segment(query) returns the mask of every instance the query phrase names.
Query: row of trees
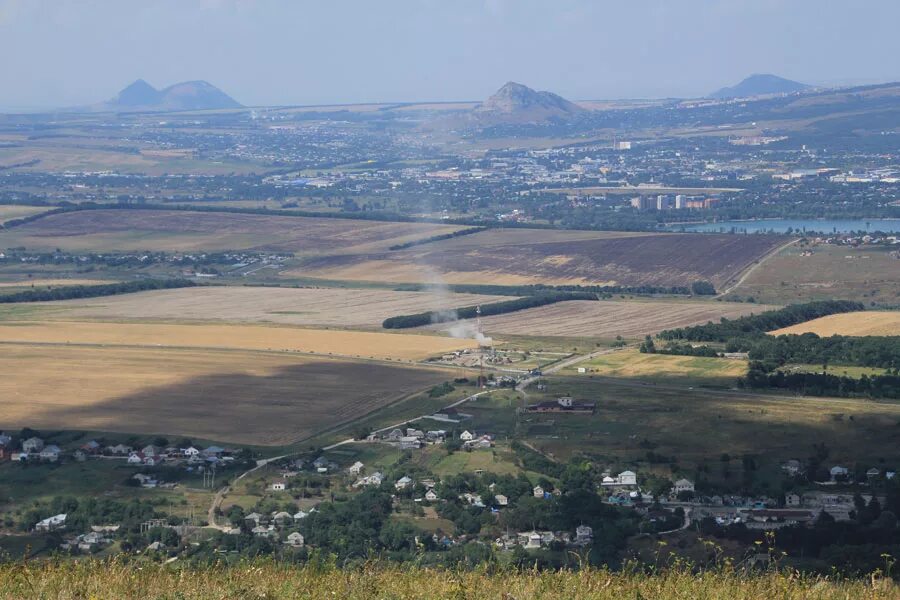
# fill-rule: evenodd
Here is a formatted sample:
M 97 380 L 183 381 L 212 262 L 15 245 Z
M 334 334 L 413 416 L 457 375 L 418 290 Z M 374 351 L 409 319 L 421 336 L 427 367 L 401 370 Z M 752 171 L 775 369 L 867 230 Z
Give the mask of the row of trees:
M 809 395 L 820 396 L 836 396 L 843 397 L 864 396 L 874 398 L 889 398 L 900 399 L 900 375 L 863 375 L 858 379 L 845 376 L 839 376 L 827 373 L 792 372 L 788 373 L 781 370 L 770 372 L 761 362 L 752 362 L 745 378 L 741 380 L 741 384 L 751 388 L 773 388 L 789 390 Z
M 471 228 L 462 229 L 451 233 L 436 235 L 421 239 L 393 245 L 388 249 L 394 251 L 405 249 L 412 247 L 431 243 L 477 233 L 486 229 L 486 227 L 469 227 Z
M 758 315 L 751 315 L 731 320 L 723 317 L 719 323 L 715 323 L 662 331 L 658 337 L 665 340 L 725 342 L 732 338 L 749 334 L 760 334 L 829 315 L 864 310 L 864 305 L 858 302 L 839 300 L 830 300 L 791 305 L 781 309 L 764 312 Z
M 597 300 L 597 294 L 582 292 L 550 292 L 504 301 L 489 304 L 481 305 L 481 316 L 487 316 L 508 313 L 570 300 Z M 448 322 L 460 319 L 474 319 L 477 315 L 477 306 L 470 306 L 446 311 L 417 313 L 409 315 L 400 315 L 386 319 L 382 325 L 385 329 L 397 329 L 417 327 L 435 323 Z
M 33 289 L 0 296 L 0 303 L 19 303 L 87 298 L 107 296 L 153 290 L 183 288 L 199 285 L 191 280 L 183 279 L 143 279 L 134 281 L 106 284 L 65 286 L 43 289 Z

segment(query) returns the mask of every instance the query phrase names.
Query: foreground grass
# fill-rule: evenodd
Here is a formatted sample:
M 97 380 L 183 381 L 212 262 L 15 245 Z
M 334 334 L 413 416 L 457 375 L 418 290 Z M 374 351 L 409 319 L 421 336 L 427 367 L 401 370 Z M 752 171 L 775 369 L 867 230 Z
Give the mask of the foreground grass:
M 900 586 L 887 579 L 841 580 L 773 572 L 757 575 L 726 571 L 693 574 L 686 570 L 674 570 L 655 575 L 616 573 L 604 570 L 545 572 L 499 572 L 435 570 L 391 564 L 368 564 L 362 568 L 343 570 L 331 568 L 300 567 L 271 563 L 253 563 L 227 568 L 179 568 L 154 564 L 131 564 L 114 560 L 31 564 L 9 564 L 0 566 L 0 598 L 79 598 L 176 598 L 183 599 L 228 598 L 278 598 L 415 599 L 446 598 L 548 599 L 559 600 L 568 598 L 617 600 L 625 598 L 736 600 L 766 598 L 785 600 L 805 599 L 891 599 L 900 597 Z

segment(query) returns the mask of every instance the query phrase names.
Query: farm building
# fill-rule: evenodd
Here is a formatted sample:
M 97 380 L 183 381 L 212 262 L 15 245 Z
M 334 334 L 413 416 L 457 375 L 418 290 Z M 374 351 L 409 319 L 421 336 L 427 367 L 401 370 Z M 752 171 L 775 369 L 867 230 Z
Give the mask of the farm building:
M 554 401 L 546 401 L 535 404 L 528 405 L 526 409 L 529 412 L 539 413 L 582 414 L 592 414 L 595 410 L 596 404 L 592 402 L 582 402 L 573 400 L 571 397 L 561 397 Z

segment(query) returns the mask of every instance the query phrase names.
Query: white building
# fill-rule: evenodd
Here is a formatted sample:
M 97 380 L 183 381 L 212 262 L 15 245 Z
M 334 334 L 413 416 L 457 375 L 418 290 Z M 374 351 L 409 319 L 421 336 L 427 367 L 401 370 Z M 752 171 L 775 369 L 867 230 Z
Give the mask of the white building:
M 689 480 L 683 478 L 678 480 L 674 484 L 674 491 L 676 495 L 682 492 L 695 492 L 694 483 Z

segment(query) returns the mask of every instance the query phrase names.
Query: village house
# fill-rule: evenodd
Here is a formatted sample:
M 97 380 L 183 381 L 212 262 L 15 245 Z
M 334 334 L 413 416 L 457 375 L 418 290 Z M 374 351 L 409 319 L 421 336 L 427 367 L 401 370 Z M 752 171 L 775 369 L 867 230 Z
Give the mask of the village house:
M 459 436 L 459 439 L 464 442 L 467 442 L 472 440 L 475 438 L 475 434 L 466 430 L 467 431 L 463 431 Z
M 576 544 L 583 545 L 590 544 L 592 540 L 592 528 L 585 525 L 581 525 L 576 528 L 576 536 L 574 540 Z
M 47 462 L 57 462 L 61 451 L 57 445 L 52 444 L 47 446 L 46 446 L 41 450 L 39 455 L 41 460 Z
M 832 466 L 829 472 L 831 480 L 834 481 L 847 478 L 849 475 L 849 470 L 842 466 Z
M 44 447 L 44 442 L 41 438 L 37 437 L 32 437 L 22 442 L 22 451 L 28 454 L 35 454 L 41 452 Z
M 490 436 L 486 435 L 482 435 L 474 439 L 464 442 L 464 447 L 471 449 L 488 449 L 493 446 L 493 442 Z
M 286 484 L 283 482 L 273 482 L 270 487 L 272 491 L 277 492 L 282 492 L 286 490 Z
M 425 500 L 430 502 L 434 502 L 438 500 L 439 498 L 438 496 L 433 489 L 428 489 L 425 494 Z
M 404 436 L 399 439 L 399 447 L 402 449 L 418 449 L 422 446 L 422 441 L 419 437 Z
M 368 476 L 364 477 L 357 480 L 353 485 L 353 487 L 370 486 L 380 486 L 383 482 L 383 474 L 380 472 L 376 472 Z
M 132 452 L 132 448 L 123 444 L 116 444 L 118 445 L 110 446 L 106 447 L 106 452 L 113 455 L 127 455 Z
M 99 453 L 101 449 L 101 445 L 95 440 L 91 440 L 80 447 L 82 451 L 88 454 L 95 454 Z
M 275 527 L 269 526 L 268 527 L 260 525 L 253 528 L 251 531 L 252 534 L 257 537 L 270 537 L 275 535 L 274 528 Z
M 539 498 L 543 499 L 545 494 L 545 490 L 540 486 L 535 486 L 533 489 L 533 495 L 535 498 Z
M 146 446 L 141 450 L 141 454 L 145 456 L 156 456 L 159 452 L 159 448 L 152 444 Z
M 673 489 L 675 496 L 683 492 L 695 492 L 694 483 L 689 480 L 683 478 L 675 481 Z
M 358 461 L 351 465 L 348 470 L 351 475 L 355 475 L 359 476 L 364 468 L 364 463 Z
M 508 504 L 508 497 L 504 495 L 500 494 L 498 494 L 494 496 L 495 501 L 498 506 L 507 506 Z
M 410 486 L 414 482 L 411 478 L 407 476 L 403 476 L 395 482 L 394 488 L 399 491 L 405 489 Z
M 801 470 L 802 466 L 799 460 L 792 459 L 787 461 L 781 465 L 781 469 L 787 474 L 791 476 L 796 476 Z
M 801 505 L 801 497 L 794 493 L 787 493 L 785 496 L 785 506 L 790 507 L 797 507 Z
M 275 523 L 280 527 L 284 527 L 288 523 L 293 521 L 293 517 L 290 513 L 283 511 L 277 511 L 272 514 L 272 518 Z
M 34 527 L 35 531 L 42 532 L 48 532 L 64 528 L 66 523 L 67 514 L 63 513 L 49 517 L 38 522 Z
M 310 515 L 308 513 L 301 510 L 300 510 L 292 516 L 292 517 L 295 522 L 303 519 Z
M 299 548 L 304 546 L 305 541 L 303 535 L 298 532 L 291 532 L 285 539 L 284 543 L 291 546 L 295 548 Z
M 192 446 L 182 449 L 182 455 L 187 458 L 199 456 L 201 452 L 200 450 Z

